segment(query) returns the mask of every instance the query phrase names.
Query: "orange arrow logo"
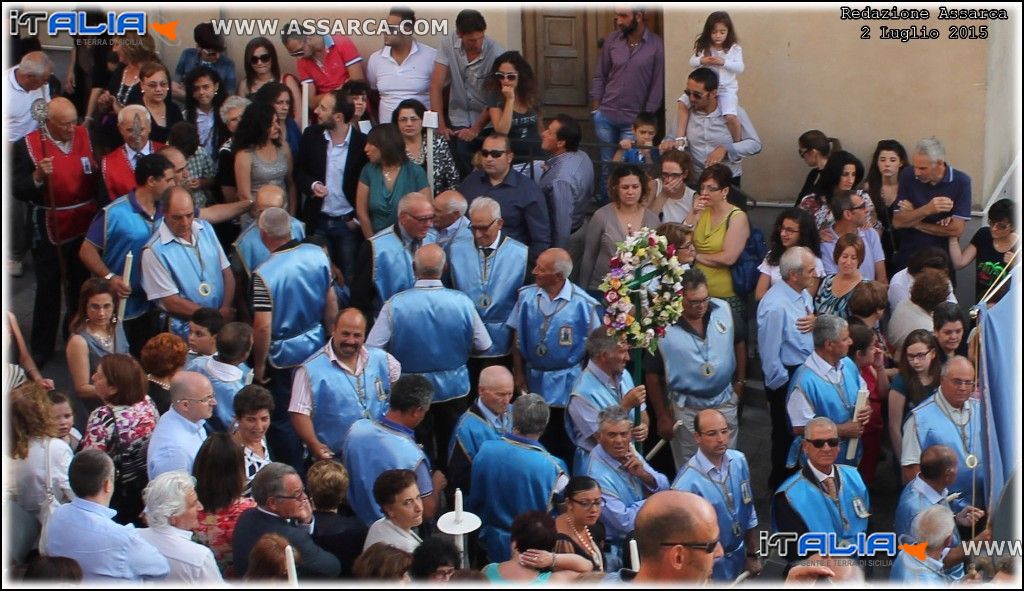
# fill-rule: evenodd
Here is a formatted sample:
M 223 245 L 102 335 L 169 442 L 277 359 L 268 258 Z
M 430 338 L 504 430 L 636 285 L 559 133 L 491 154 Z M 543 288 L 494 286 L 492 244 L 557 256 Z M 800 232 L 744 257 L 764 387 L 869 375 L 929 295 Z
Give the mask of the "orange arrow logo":
M 915 558 L 922 562 L 926 559 L 927 543 L 925 542 L 921 542 L 916 544 L 899 544 L 898 549 L 906 552 Z
M 179 21 L 175 20 L 167 23 L 159 23 L 155 22 L 149 23 L 152 29 L 164 37 L 171 41 L 176 41 L 177 36 L 176 33 L 176 28 Z

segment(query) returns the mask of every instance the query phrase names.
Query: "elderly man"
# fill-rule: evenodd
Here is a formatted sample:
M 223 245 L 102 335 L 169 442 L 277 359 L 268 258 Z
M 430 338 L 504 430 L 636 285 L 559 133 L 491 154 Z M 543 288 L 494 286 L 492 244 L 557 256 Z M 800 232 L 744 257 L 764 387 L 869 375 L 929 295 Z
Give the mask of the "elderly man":
M 786 399 L 793 375 L 813 352 L 813 298 L 807 291 L 815 283 L 815 256 L 806 247 L 791 247 L 783 253 L 779 264 L 782 281 L 776 282 L 765 294 L 757 308 L 758 344 L 766 395 L 771 413 L 771 472 L 768 485 L 774 489 L 789 475 L 786 469 L 786 460 L 793 438 L 786 409 Z
M 531 262 L 536 261 L 539 255 L 551 245 L 551 233 L 548 206 L 540 189 L 534 181 L 512 168 L 513 154 L 508 136 L 501 134 L 492 134 L 484 139 L 480 153 L 483 157 L 483 169 L 469 173 L 458 188 L 472 206 L 473 199 L 483 196 L 488 196 L 501 204 L 505 231 L 512 238 L 526 245 L 529 249 Z
M 330 339 L 322 349 L 311 356 L 295 369 L 290 403 L 288 409 L 293 427 L 315 461 L 341 455 L 349 429 L 359 419 L 381 420 L 387 407 L 392 385 L 401 375 L 402 366 L 390 353 L 378 348 L 364 347 L 367 321 L 362 312 L 354 308 L 348 308 L 339 314 Z
M 217 404 L 217 400 L 210 382 L 203 374 L 189 371 L 181 371 L 176 374 L 171 382 L 169 394 L 171 402 L 171 407 L 168 412 L 161 416 L 151 436 L 147 452 L 147 469 L 150 480 L 163 473 L 178 470 L 191 473 L 194 460 L 207 435 L 205 428 L 206 421 L 210 419 Z
M 541 135 L 541 148 L 549 154 L 545 170 L 538 183 L 546 199 L 551 216 L 550 223 L 552 231 L 551 246 L 558 248 L 569 249 L 571 236 L 585 225 L 587 210 L 594 193 L 594 167 L 589 155 L 578 148 L 582 138 L 582 131 L 577 120 L 561 112 L 550 122 Z
M 207 307 L 218 309 L 226 320 L 232 320 L 234 311 L 232 307 L 235 285 L 230 265 L 210 223 L 195 217 L 195 206 L 190 192 L 186 189 L 174 186 L 167 189 L 161 197 L 164 216 L 142 253 L 142 286 L 150 301 L 154 301 L 170 315 L 169 330 L 186 340 L 189 332 L 188 320 L 198 308 Z
M 457 240 L 472 241 L 473 235 L 470 230 L 470 221 L 466 216 L 468 206 L 465 197 L 457 191 L 449 190 L 441 193 L 434 198 L 435 217 L 433 226 L 437 235 L 436 242 L 444 247 L 449 254 L 451 246 Z
M 386 19 L 391 29 L 389 34 L 384 34 L 383 47 L 368 58 L 367 69 L 367 80 L 371 87 L 379 92 L 380 98 L 379 121 L 390 122 L 394 111 L 400 102 L 406 99 L 416 99 L 430 110 L 430 84 L 437 52 L 433 47 L 420 43 L 413 38 L 413 28 L 416 21 L 415 14 L 411 8 L 396 6 L 389 9 Z
M 544 431 L 549 418 L 548 406 L 538 394 L 522 394 L 512 406 L 512 432 L 499 439 L 483 442 L 475 458 L 472 469 L 472 493 L 468 499 L 467 508 L 481 517 L 483 525 L 480 531 L 480 540 L 491 563 L 509 559 L 511 547 L 510 527 L 516 516 L 528 511 L 550 511 L 553 506 L 552 496 L 561 492 L 568 483 L 567 469 L 564 462 L 548 453 L 538 440 Z
M 151 116 L 146 108 L 140 105 L 126 105 L 117 115 L 118 130 L 125 143 L 104 157 L 102 163 L 102 174 L 110 202 L 127 193 L 137 186 L 134 171 L 140 158 L 154 153 L 164 144 L 150 140 Z
M 987 486 L 984 450 L 982 443 L 982 427 L 981 412 L 977 401 L 973 399 L 976 383 L 974 366 L 966 357 L 954 356 L 943 365 L 939 391 L 915 407 L 903 428 L 903 445 L 901 457 L 904 481 L 912 480 L 920 472 L 921 451 L 933 445 L 942 445 L 954 450 L 957 456 L 957 472 L 955 481 L 949 486 L 950 492 L 960 493 L 961 497 L 980 507 L 984 507 L 984 501 L 987 497 Z
M 286 205 L 286 193 L 280 186 L 272 184 L 267 184 L 259 188 L 255 196 L 252 211 L 253 222 L 243 230 L 233 244 L 232 262 L 236 267 L 238 279 L 248 286 L 253 272 L 270 257 L 271 251 L 262 238 L 258 222 L 263 212 L 272 208 L 284 209 Z M 290 236 L 293 240 L 302 241 L 305 237 L 305 227 L 303 223 L 289 215 Z
M 401 363 L 405 372 L 425 376 L 433 385 L 434 395 L 429 415 L 419 429 L 418 437 L 431 461 L 442 469 L 446 462 L 445 453 L 457 420 L 469 405 L 465 398 L 471 390 L 467 362 L 471 354 L 483 352 L 491 348 L 492 342 L 472 300 L 461 292 L 444 288 L 440 280 L 446 261 L 444 250 L 438 244 L 429 244 L 416 251 L 414 265 L 417 280 L 413 288 L 397 294 L 386 302 L 367 339 L 368 346 L 388 349 Z
M 215 335 L 216 350 L 214 354 L 197 357 L 186 364 L 186 370 L 202 374 L 210 380 L 217 402 L 214 413 L 210 419 L 210 428 L 214 431 L 231 433 L 234 425 L 233 401 L 235 396 L 252 378 L 250 367 L 246 364 L 253 346 L 253 331 L 250 325 L 239 322 L 232 322 L 224 325 Z
M 77 115 L 74 105 L 61 96 L 50 101 L 44 128 L 33 130 L 14 144 L 14 173 L 13 194 L 18 200 L 32 203 L 36 206 L 30 228 L 35 237 L 32 246 L 36 286 L 30 347 L 37 366 L 42 367 L 53 352 L 60 319 L 60 310 L 65 309 L 68 320 L 74 314 L 81 286 L 89 274 L 77 255 L 88 227 L 98 209 L 96 203 L 99 187 L 99 176 L 87 129 L 77 124 Z M 16 221 L 11 225 L 14 231 L 27 231 L 24 225 Z
M 933 246 L 945 251 L 950 237 L 959 237 L 963 234 L 966 222 L 970 219 L 972 199 L 971 180 L 967 174 L 954 168 L 945 161 L 946 155 L 944 146 L 936 137 L 923 138 L 917 143 L 911 155 L 911 164 L 900 173 L 897 199 L 893 217 L 893 228 L 903 229 L 897 254 L 896 270 L 903 269 L 914 253 Z
M 418 489 L 423 500 L 423 519 L 433 518 L 438 511 L 440 493 L 446 486 L 445 475 L 440 471 L 431 471 L 429 460 L 414 438 L 414 430 L 424 419 L 429 410 L 434 392 L 431 384 L 425 377 L 418 375 L 403 375 L 392 386 L 388 410 L 379 422 L 371 419 L 360 419 L 351 426 L 343 447 L 344 462 L 351 475 L 349 501 L 355 514 L 367 527 L 384 516 L 373 494 L 373 486 L 379 474 L 392 469 L 408 469 L 416 472 Z
M 868 389 L 855 363 L 847 355 L 851 342 L 847 321 L 837 316 L 826 314 L 816 318 L 813 333 L 814 351 L 794 374 L 787 400 L 787 412 L 793 432 L 797 439 L 791 447 L 787 463 L 790 468 L 799 466 L 799 438 L 805 435 L 804 430 L 809 421 L 816 417 L 826 417 L 835 423 L 841 445 L 838 454 L 838 462 L 854 466 L 858 465 L 863 446 L 858 446 L 856 456 L 852 459 L 847 458 L 847 449 L 851 439 L 860 438 L 871 415 L 871 406 L 867 404 L 857 413 L 856 406 L 859 391 Z
M 432 229 L 435 212 L 431 199 L 419 193 L 410 193 L 401 198 L 397 206 L 398 223 L 375 234 L 362 248 L 352 283 L 352 304 L 370 316 L 376 316 L 383 304 L 395 294 L 412 287 L 415 281 L 413 266 L 413 256 L 419 247 L 436 242 L 436 234 Z
M 587 337 L 586 348 L 589 361 L 573 387 L 566 410 L 566 430 L 576 447 L 573 465 L 575 473 L 579 473 L 585 459 L 597 444 L 598 425 L 598 413 L 611 406 L 619 406 L 633 417 L 639 412 L 640 423 L 634 427 L 632 433 L 634 440 L 643 442 L 647 437 L 649 420 L 644 403 L 646 396 L 645 385 L 634 386 L 631 375 L 624 370 L 630 358 L 629 347 L 617 336 L 609 335 L 607 329 L 602 327 L 592 331 Z
M 957 583 L 962 577 L 962 568 L 959 576 L 945 571 L 943 555 L 956 538 L 956 530 L 953 512 L 944 504 L 930 506 L 914 517 L 912 534 L 915 540 L 926 543 L 925 556 L 923 560 L 907 551 L 900 552 L 893 565 L 890 574 L 890 581 L 898 585 L 934 587 L 945 587 Z
M 58 508 L 49 519 L 45 555 L 71 558 L 79 563 L 86 582 L 100 584 L 116 581 L 129 581 L 160 580 L 167 576 L 170 570 L 167 559 L 140 535 L 133 526 L 116 524 L 112 519 L 116 513 L 109 505 L 114 491 L 115 468 L 109 454 L 97 449 L 84 449 L 72 459 L 68 473 L 69 483 L 76 498 Z
M 839 237 L 849 234 L 854 234 L 860 237 L 863 243 L 864 251 L 863 261 L 859 267 L 864 280 L 876 280 L 887 285 L 888 281 L 885 264 L 885 254 L 883 250 L 879 233 L 870 227 L 866 227 L 867 219 L 867 196 L 858 192 L 846 191 L 837 191 L 829 202 L 835 221 L 831 229 L 831 239 L 821 241 L 821 258 L 825 274 L 833 274 L 839 271 L 833 255 Z
M 528 391 L 541 394 L 551 408 L 551 420 L 543 437 L 545 446 L 556 456 L 569 463 L 574 452 L 574 447 L 565 430 L 564 408 L 567 404 L 571 390 L 582 371 L 580 364 L 585 354 L 586 336 L 602 324 L 598 316 L 598 303 L 582 289 L 568 280 L 573 265 L 568 253 L 562 249 L 549 249 L 540 255 L 533 270 L 536 284 L 520 288 L 516 304 L 505 323 L 513 332 L 513 372 L 517 392 Z
M 613 405 L 602 409 L 598 416 L 599 431 L 597 435 L 598 445 L 593 448 L 583 465 L 578 470 L 580 474 L 589 476 L 600 484 L 605 505 L 601 515 L 601 522 L 605 525 L 607 538 L 612 545 L 612 552 L 622 556 L 624 543 L 635 528 L 636 515 L 649 495 L 669 487 L 667 477 L 653 469 L 632 445 L 632 419 L 621 406 Z
M 269 533 L 281 535 L 296 549 L 301 558 L 296 564 L 298 576 L 303 579 L 324 579 L 337 577 L 342 567 L 336 557 L 316 544 L 311 536 L 314 526 L 313 511 L 301 478 L 293 468 L 283 463 L 272 462 L 262 468 L 252 481 L 252 495 L 258 507 L 248 509 L 239 518 L 232 537 L 235 572 L 243 573 L 248 569 L 250 553 L 262 535 Z
M 737 366 L 736 345 L 745 338 L 734 330 L 732 313 L 729 304 L 723 300 L 709 297 L 706 277 L 700 269 L 693 268 L 686 271 L 681 280 L 685 307 L 682 317 L 659 338 L 658 355 L 648 359 L 646 381 L 661 436 L 670 442 L 677 469 L 681 468 L 696 451 L 694 435 L 690 430 L 699 411 L 709 408 L 717 408 L 724 414 L 733 430 L 730 445 L 735 447 L 739 423 L 737 416 L 739 398 L 734 389 Z M 682 421 L 682 429 L 673 429 L 676 421 Z
M 480 374 L 477 399 L 462 416 L 457 423 L 448 448 L 447 472 L 450 492 L 459 487 L 466 494 L 470 493 L 472 463 L 482 444 L 487 441 L 498 439 L 511 432 L 512 427 L 509 409 L 513 394 L 514 383 L 511 372 L 503 366 L 491 366 L 483 369 Z
M 214 585 L 223 583 L 223 579 L 211 549 L 191 540 L 192 532 L 199 527 L 198 513 L 203 509 L 195 489 L 196 479 L 181 470 L 162 474 L 148 484 L 143 494 L 145 503 L 148 527 L 139 531 L 139 536 L 154 547 L 166 558 L 170 566 L 170 572 L 164 581 L 187 585 Z
M 805 424 L 802 447 L 808 461 L 799 472 L 789 477 L 774 494 L 772 505 L 772 532 L 791 532 L 801 535 L 808 532 L 835 533 L 839 543 L 853 543 L 857 535 L 867 531 L 870 503 L 867 488 L 855 467 L 835 463 L 841 450 L 839 430 L 830 418 L 819 416 Z M 786 557 L 792 561 L 798 557 L 792 554 Z
M 763 569 L 757 554 L 759 532 L 748 463 L 744 453 L 728 448 L 731 430 L 724 415 L 716 409 L 706 409 L 695 415 L 693 428 L 699 451 L 686 463 L 671 488 L 697 494 L 713 505 L 716 514 L 724 556 L 714 564 L 713 577 L 716 581 L 732 581 L 745 570 L 756 576 Z

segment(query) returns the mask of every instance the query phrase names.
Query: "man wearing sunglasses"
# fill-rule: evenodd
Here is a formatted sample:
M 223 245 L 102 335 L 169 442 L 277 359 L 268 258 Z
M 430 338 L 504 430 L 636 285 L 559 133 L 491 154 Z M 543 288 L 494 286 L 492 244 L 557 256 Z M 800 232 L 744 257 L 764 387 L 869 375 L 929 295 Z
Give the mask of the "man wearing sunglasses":
M 837 456 L 843 451 L 837 425 L 827 417 L 818 416 L 805 424 L 802 448 L 807 460 L 801 471 L 789 477 L 775 493 L 772 504 L 772 532 L 791 532 L 801 535 L 805 533 L 835 533 L 838 543 L 853 543 L 858 534 L 867 532 L 870 503 L 867 488 L 855 467 L 837 464 Z M 783 550 L 783 557 L 790 561 L 804 558 L 796 555 L 796 544 L 790 544 Z
M 205 66 L 212 69 L 218 73 L 221 79 L 221 87 L 227 89 L 227 94 L 233 94 L 237 86 L 235 64 L 226 54 L 226 44 L 223 36 L 216 32 L 211 22 L 202 22 L 195 26 L 194 35 L 195 47 L 184 49 L 175 69 L 175 81 L 172 85 L 172 97 L 178 101 L 185 101 L 186 92 L 182 83 L 191 71 L 200 66 Z
M 315 108 L 324 94 L 340 88 L 349 80 L 361 80 L 365 79 L 361 55 L 353 42 L 348 37 L 341 35 L 296 34 L 290 26 L 287 32 L 282 33 L 281 41 L 289 55 L 295 58 L 298 77 L 302 80 L 313 80 L 315 92 L 311 93 L 309 108 Z
M 213 414 L 217 402 L 212 385 L 207 377 L 199 372 L 183 371 L 176 374 L 170 385 L 171 408 L 160 418 L 151 436 L 147 453 L 148 476 L 150 480 L 163 473 L 179 469 L 191 474 L 194 460 L 207 435 L 204 424 Z
M 874 280 L 888 285 L 885 263 L 885 256 L 878 232 L 867 226 L 867 197 L 857 192 L 842 190 L 836 192 L 829 203 L 835 222 L 831 230 L 831 240 L 827 241 L 823 240 L 821 244 L 821 258 L 825 274 L 838 273 L 838 268 L 833 255 L 839 237 L 849 234 L 859 235 L 864 245 L 864 256 L 860 268 L 864 280 Z

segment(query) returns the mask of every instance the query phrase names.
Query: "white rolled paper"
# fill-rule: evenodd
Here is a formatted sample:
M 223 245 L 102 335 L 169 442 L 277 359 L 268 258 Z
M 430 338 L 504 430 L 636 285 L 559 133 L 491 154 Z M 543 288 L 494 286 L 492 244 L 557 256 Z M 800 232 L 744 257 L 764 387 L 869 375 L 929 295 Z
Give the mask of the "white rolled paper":
M 631 539 L 629 542 L 629 546 L 631 565 L 632 570 L 639 571 L 640 566 L 640 562 L 637 543 L 635 539 Z
M 868 402 L 869 392 L 865 389 L 859 390 L 856 404 L 854 412 L 854 420 L 856 418 Z M 847 450 L 846 459 L 852 461 L 856 457 L 857 449 L 859 442 L 859 438 L 852 438 Z

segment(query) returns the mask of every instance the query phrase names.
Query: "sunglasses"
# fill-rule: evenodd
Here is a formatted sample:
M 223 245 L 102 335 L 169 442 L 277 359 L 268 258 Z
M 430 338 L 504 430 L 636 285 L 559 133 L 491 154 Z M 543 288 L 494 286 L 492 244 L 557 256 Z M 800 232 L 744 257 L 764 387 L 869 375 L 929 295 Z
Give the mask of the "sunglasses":
M 264 54 L 255 54 L 250 57 L 250 62 L 253 66 L 259 63 L 269 63 L 273 60 L 269 52 Z
M 684 95 L 691 98 L 697 100 L 701 100 L 709 94 L 706 92 L 702 93 L 696 91 L 684 90 Z
M 867 207 L 866 203 L 862 203 L 861 205 L 856 206 L 852 206 L 848 209 L 851 211 L 866 209 Z
M 499 218 L 494 218 L 489 224 L 483 225 L 470 225 L 469 227 L 471 231 L 475 233 L 478 232 L 486 232 L 497 222 Z
M 518 74 L 513 72 L 513 73 L 494 72 L 494 77 L 500 80 L 515 81 L 518 79 Z
M 838 437 L 834 438 L 820 439 L 804 439 L 818 449 L 822 448 L 826 445 L 833 449 L 838 447 L 840 441 Z
M 719 540 L 715 540 L 710 542 L 663 542 L 659 545 L 668 547 L 677 546 L 681 546 L 689 548 L 694 548 L 703 550 L 706 554 L 712 554 L 715 550 L 719 543 Z
M 667 172 L 663 171 L 662 173 L 662 177 L 665 178 L 671 179 L 684 177 L 686 173 L 679 173 Z
M 503 157 L 507 152 L 503 150 L 487 150 L 481 149 L 480 154 L 484 157 L 490 157 L 496 159 Z

